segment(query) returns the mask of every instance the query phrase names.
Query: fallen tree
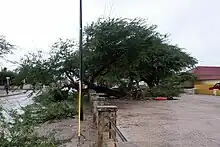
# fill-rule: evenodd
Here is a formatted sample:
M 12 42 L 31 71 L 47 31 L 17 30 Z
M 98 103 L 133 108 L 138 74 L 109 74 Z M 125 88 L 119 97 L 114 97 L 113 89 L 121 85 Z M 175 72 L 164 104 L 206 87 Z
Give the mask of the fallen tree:
M 146 20 L 138 19 L 124 19 L 120 18 L 114 19 L 109 18 L 107 19 L 101 19 L 86 26 L 84 30 L 83 57 L 83 84 L 87 87 L 83 90 L 92 89 L 101 93 L 105 93 L 110 96 L 123 97 L 130 93 L 131 91 L 140 89 L 138 82 L 144 81 L 148 86 L 151 89 L 162 84 L 169 77 L 177 75 L 185 70 L 193 67 L 197 63 L 196 59 L 192 57 L 182 49 L 169 43 L 168 36 L 160 33 L 156 31 L 156 26 L 147 24 Z M 17 79 L 26 79 L 27 82 L 31 84 L 35 83 L 35 82 L 50 86 L 54 85 L 60 89 L 66 87 L 69 89 L 73 89 L 78 90 L 79 74 L 79 51 L 77 48 L 76 43 L 72 40 L 61 40 L 61 39 L 53 45 L 48 59 L 44 59 L 42 52 L 27 55 L 23 60 L 21 65 L 18 70 L 19 75 Z M 118 87 L 116 91 L 113 87 Z

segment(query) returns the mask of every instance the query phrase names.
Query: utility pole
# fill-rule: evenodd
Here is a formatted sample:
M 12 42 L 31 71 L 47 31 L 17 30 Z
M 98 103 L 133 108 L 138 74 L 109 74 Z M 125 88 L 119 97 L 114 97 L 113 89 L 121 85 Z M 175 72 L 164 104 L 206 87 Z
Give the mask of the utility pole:
M 79 92 L 78 107 L 78 146 L 80 146 L 81 129 L 81 121 L 85 120 L 84 119 L 83 114 L 83 105 L 82 90 L 83 75 L 81 74 L 83 73 L 82 70 L 82 61 L 83 53 L 82 49 L 83 51 L 82 46 L 82 0 L 80 0 L 80 4 L 79 9 L 80 17 L 79 22 L 80 20 L 79 36 L 79 44 L 80 60 L 80 73 L 79 88 Z
M 79 38 L 79 43 L 80 59 L 80 82 L 79 89 L 81 89 L 81 92 L 78 94 L 80 94 L 79 98 L 80 96 L 80 102 L 81 100 L 80 105 L 81 103 L 80 108 L 80 120 L 82 121 L 84 120 L 83 105 L 82 89 L 83 88 L 82 84 L 83 86 L 83 74 L 82 76 L 83 72 L 82 73 L 83 69 L 83 60 L 82 62 L 83 55 L 83 51 L 82 46 L 83 48 L 82 44 L 83 46 L 82 41 L 83 37 L 82 36 L 82 0 L 80 0 L 80 23 Z

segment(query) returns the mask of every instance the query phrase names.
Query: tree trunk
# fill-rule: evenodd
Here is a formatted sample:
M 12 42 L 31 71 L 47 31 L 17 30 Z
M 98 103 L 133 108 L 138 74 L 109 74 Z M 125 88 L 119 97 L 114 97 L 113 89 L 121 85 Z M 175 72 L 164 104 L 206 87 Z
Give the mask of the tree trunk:
M 147 86 L 144 90 L 141 90 L 142 96 L 142 98 L 145 98 L 147 93 L 149 89 Z
M 96 91 L 98 93 L 104 93 L 109 96 L 114 96 L 118 98 L 123 97 L 127 95 L 127 93 L 118 91 L 118 90 L 111 89 L 107 87 L 103 86 L 99 86 L 91 83 L 84 83 L 89 87 L 86 89 L 91 89 Z M 78 92 L 79 87 L 78 83 L 74 83 L 72 82 L 71 84 L 63 86 L 66 87 L 70 87 L 76 89 Z M 84 89 L 81 91 L 84 92 L 88 90 Z
M 109 96 L 114 96 L 118 98 L 123 97 L 127 95 L 125 92 L 119 92 L 121 91 L 111 89 L 107 87 L 101 86 L 99 86 L 92 84 L 89 88 L 94 90 L 99 93 L 104 93 L 108 95 Z

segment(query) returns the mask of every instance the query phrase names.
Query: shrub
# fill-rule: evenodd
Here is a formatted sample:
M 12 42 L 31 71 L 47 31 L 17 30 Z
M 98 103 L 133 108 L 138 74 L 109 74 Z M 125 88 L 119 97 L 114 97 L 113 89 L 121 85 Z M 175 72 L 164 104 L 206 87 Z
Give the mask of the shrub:
M 176 97 L 180 95 L 183 91 L 182 88 L 178 87 L 173 87 L 173 86 L 171 87 L 161 86 L 158 86 L 154 87 L 148 91 L 147 96 L 158 97 L 156 96 L 171 97 Z
M 11 118 L 14 120 L 8 121 L 7 121 L 5 117 L 3 115 L 3 110 L 1 107 L 0 112 L 0 139 L 1 147 L 31 147 L 29 146 L 36 147 L 54 147 L 55 145 L 54 146 L 55 141 L 53 137 L 49 138 L 41 137 L 40 138 L 38 134 L 34 133 L 34 129 L 35 125 L 30 121 L 22 119 L 22 117 L 15 112 L 7 112 Z
M 24 113 L 20 115 L 14 111 L 6 113 L 12 118 L 12 121 L 7 121 L 3 114 L 3 110 L 0 106 L 0 146 L 5 147 L 31 147 L 29 146 L 38 147 L 55 147 L 55 140 L 53 136 L 48 138 L 42 137 L 35 133 L 35 129 L 37 125 L 44 122 L 56 119 L 64 119 L 70 117 L 75 117 L 76 111 L 74 105 L 75 94 L 70 95 L 65 91 L 63 92 L 61 91 L 61 96 L 57 90 L 48 92 L 44 92 L 40 95 L 34 98 L 35 103 L 22 108 Z M 59 97 L 64 96 L 63 98 Z
M 49 92 L 44 92 L 40 95 L 34 98 L 34 100 L 35 102 L 40 103 L 44 105 L 45 105 L 52 102 L 70 101 L 75 101 L 76 97 L 76 93 L 73 93 L 69 94 L 68 91 L 64 90 L 54 89 L 50 89 Z
M 73 117 L 76 115 L 76 111 L 74 106 L 74 102 L 76 97 L 74 93 L 71 95 L 67 95 L 69 94 L 65 91 L 62 92 L 61 95 L 59 91 L 55 89 L 56 90 L 51 90 L 48 92 L 44 92 L 40 95 L 34 98 L 35 103 L 26 107 L 25 113 L 24 117 L 30 117 L 25 119 L 33 120 L 36 123 L 42 123 L 51 120 L 58 119 L 64 119 L 69 117 Z M 58 97 L 61 96 L 61 97 L 65 96 L 65 99 Z
M 27 110 L 28 108 L 28 111 L 25 111 L 24 119 L 28 119 L 34 121 L 34 123 L 42 123 L 47 121 L 56 119 L 57 120 L 64 119 L 69 117 L 73 117 L 76 115 L 76 111 L 74 106 L 73 106 L 74 104 L 67 101 L 64 101 L 60 102 L 53 102 L 46 104 L 48 105 L 37 104 L 33 104 L 26 107 Z

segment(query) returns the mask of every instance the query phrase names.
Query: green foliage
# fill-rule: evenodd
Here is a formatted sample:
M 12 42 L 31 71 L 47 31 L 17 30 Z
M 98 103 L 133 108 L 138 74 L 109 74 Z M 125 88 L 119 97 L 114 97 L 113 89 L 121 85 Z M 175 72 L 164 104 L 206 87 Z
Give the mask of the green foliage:
M 57 89 L 55 89 L 51 92 L 53 96 L 51 97 L 53 97 L 55 102 L 57 101 L 61 101 L 69 99 L 68 98 L 68 91 L 61 90 Z
M 67 101 L 63 101 L 61 102 L 53 102 L 49 103 L 46 105 L 38 104 L 34 104 L 27 106 L 28 111 L 26 112 L 25 113 L 26 118 L 24 119 L 29 119 L 33 121 L 33 123 L 43 123 L 49 121 L 55 120 L 59 120 L 67 118 L 73 117 L 77 114 L 76 113 L 75 107 L 73 107 L 74 104 Z M 31 115 L 28 115 L 29 112 L 31 112 Z
M 144 81 L 151 87 L 158 85 L 162 80 L 166 78 L 187 68 L 191 68 L 197 63 L 196 59 L 192 57 L 186 53 L 180 48 L 176 46 L 169 44 L 167 35 L 163 35 L 156 31 L 156 26 L 147 24 L 146 20 L 140 19 L 99 19 L 97 22 L 92 24 L 86 28 L 86 37 L 89 38 L 85 41 L 86 46 L 85 49 L 90 51 L 93 58 L 89 60 L 89 68 L 91 68 L 91 72 L 93 79 L 100 76 L 104 78 L 103 76 L 116 76 L 117 82 L 120 79 L 128 79 L 131 83 L 133 79 L 138 80 Z M 114 72 L 114 75 L 109 73 Z
M 47 84 L 51 82 L 49 82 L 51 78 L 49 74 L 48 73 L 46 62 L 46 60 L 43 60 L 43 53 L 40 51 L 39 50 L 36 54 L 34 53 L 30 53 L 23 58 L 20 66 L 17 70 L 18 75 L 17 75 L 15 79 L 15 83 L 18 84 L 22 82 L 25 78 L 26 83 L 31 84 L 41 83 L 42 84 L 49 85 Z
M 53 102 L 67 101 L 75 101 L 76 99 L 76 93 L 74 93 L 70 94 L 67 90 L 62 90 L 55 88 L 54 89 L 50 89 L 48 92 L 44 92 L 40 95 L 34 98 L 34 101 L 38 103 L 45 104 L 45 105 L 50 103 Z
M 14 45 L 10 44 L 5 38 L 5 37 L 0 35 L 0 57 L 2 57 L 6 54 L 12 53 L 12 49 L 14 49 Z
M 160 96 L 165 97 L 178 97 L 182 92 L 183 94 L 183 91 L 181 87 L 179 87 L 172 85 L 165 85 L 161 86 L 158 86 L 154 87 L 151 89 L 149 89 L 148 93 L 145 95 L 148 97 L 156 97 Z
M 67 97 L 60 99 L 61 98 L 57 99 L 56 97 L 57 95 L 52 92 L 58 92 L 53 90 L 49 92 L 45 92 L 38 96 L 34 98 L 35 103 L 26 107 L 26 110 L 29 110 L 27 111 L 25 111 L 25 116 L 26 116 L 30 117 L 25 119 L 29 119 L 32 120 L 36 123 L 42 123 L 50 120 L 59 119 L 64 119 L 70 117 L 74 117 L 76 114 L 76 110 L 74 106 L 75 96 L 76 95 L 68 95 L 67 93 Z M 31 115 L 27 115 L 29 114 L 30 111 L 31 113 Z M 63 97 L 63 95 L 59 95 L 62 97 Z
M 74 107 L 73 95 L 69 96 L 70 97 L 66 99 L 61 101 L 60 100 L 56 101 L 51 94 L 52 93 L 45 93 L 47 92 L 43 93 L 39 96 L 34 99 L 35 103 L 22 108 L 24 113 L 20 115 L 18 114 L 14 111 L 10 112 L 6 111 L 13 120 L 14 121 L 10 121 L 6 120 L 2 113 L 2 109 L 0 109 L 0 140 L 1 146 L 5 147 L 12 146 L 23 147 L 27 147 L 31 146 L 36 147 L 40 146 L 45 147 L 55 147 L 56 141 L 52 135 L 52 133 L 50 138 L 41 137 L 40 135 L 35 133 L 36 126 L 37 126 L 41 123 L 47 122 L 48 121 L 66 119 L 64 118 L 74 117 L 76 113 L 76 111 Z
M 83 82 L 88 88 L 97 89 L 97 85 L 102 92 L 111 91 L 104 88 L 100 88 L 100 86 L 110 88 L 117 85 L 124 92 L 128 92 L 132 89 L 137 88 L 137 83 L 143 81 L 147 83 L 150 88 L 161 85 L 168 78 L 177 75 L 183 71 L 194 67 L 197 61 L 182 49 L 175 45 L 170 44 L 168 36 L 160 33 L 156 29 L 156 25 L 151 25 L 142 19 L 135 19 L 110 18 L 106 19 L 101 19 L 86 26 L 84 30 L 83 59 Z M 29 83 L 39 82 L 50 85 L 55 84 L 58 89 L 61 89 L 64 81 L 68 80 L 68 85 L 77 90 L 78 90 L 79 70 L 79 52 L 74 41 L 68 40 L 60 40 L 52 46 L 49 59 L 44 60 L 41 54 L 34 54 L 27 56 L 23 61 L 22 65 L 19 69 L 19 74 L 28 79 Z
M 193 81 L 195 80 L 195 76 L 190 73 L 184 72 L 182 72 L 178 74 L 174 74 L 174 75 L 163 80 L 160 85 L 154 87 L 148 90 L 147 96 L 158 97 L 156 96 L 160 96 L 171 97 L 169 96 L 176 97 L 180 95 L 180 94 L 184 92 L 183 89 L 183 85 L 185 81 Z
M 40 124 L 48 121 L 59 120 L 76 116 L 76 111 L 74 106 L 75 94 L 70 95 L 65 91 L 60 91 L 56 88 L 54 88 L 48 91 L 50 92 L 44 92 L 40 95 L 34 98 L 35 103 L 27 106 L 22 109 L 24 113 L 20 115 L 15 112 L 7 113 L 14 120 L 10 122 L 4 118 L 2 112 L 3 112 L 1 108 L 0 112 L 0 140 L 1 146 L 5 146 L 5 147 L 9 146 L 26 147 L 32 146 L 36 147 L 40 146 L 45 147 L 54 147 L 57 143 L 54 138 L 52 133 L 50 138 L 43 137 L 36 133 L 36 127 Z M 60 100 L 60 96 L 62 97 Z M 9 111 L 4 111 L 7 112 Z
M 39 135 L 34 132 L 34 127 L 35 127 L 31 121 L 26 119 L 23 119 L 25 115 L 20 116 L 15 112 L 10 112 L 6 111 L 13 120 L 11 121 L 6 120 L 6 119 L 3 115 L 3 110 L 1 107 L 0 114 L 0 139 L 1 147 L 31 147 L 29 146 L 37 147 L 41 146 L 42 147 L 54 147 L 54 139 L 53 137 L 49 138 L 39 137 Z
M 64 97 L 58 89 L 54 89 L 49 92 L 45 92 L 42 94 L 34 98 L 34 101 L 38 103 L 47 105 L 48 104 L 52 102 L 56 102 L 61 101 L 66 99 Z

